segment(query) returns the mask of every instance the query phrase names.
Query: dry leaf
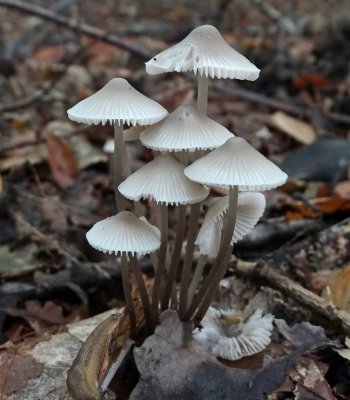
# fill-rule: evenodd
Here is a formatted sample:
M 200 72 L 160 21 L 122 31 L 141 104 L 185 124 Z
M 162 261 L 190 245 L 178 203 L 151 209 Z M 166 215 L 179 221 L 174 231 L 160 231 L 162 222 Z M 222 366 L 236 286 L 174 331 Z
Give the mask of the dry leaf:
M 61 187 L 66 188 L 73 185 L 74 181 L 74 178 L 79 171 L 79 167 L 77 161 L 75 157 L 69 140 L 64 138 L 58 137 L 48 132 L 46 136 L 46 141 L 48 152 L 48 160 L 53 176 L 56 181 Z
M 325 288 L 322 294 L 322 297 L 331 302 L 336 306 L 346 311 L 350 312 L 350 264 L 348 266 L 342 269 L 334 275 L 331 279 L 329 283 Z
M 331 389 L 324 376 L 325 371 L 322 371 L 320 367 L 316 363 L 316 362 L 310 359 L 306 359 L 301 363 L 296 366 L 297 375 L 294 375 L 294 379 L 297 381 L 295 389 L 293 392 L 296 396 L 295 399 L 298 400 L 308 399 L 313 400 L 336 400 L 332 393 Z
M 289 116 L 282 112 L 279 111 L 272 114 L 270 118 L 271 124 L 278 129 L 287 134 L 299 142 L 303 144 L 309 144 L 315 141 L 317 137 L 315 132 L 312 126 L 305 122 Z
M 36 378 L 42 374 L 43 368 L 42 364 L 38 363 L 31 355 L 24 355 L 8 352 L 10 351 L 5 351 L 0 354 L 0 386 L 1 390 L 0 395 L 0 399 L 4 395 L 8 395 L 17 390 L 24 387 L 29 379 Z
M 337 195 L 344 199 L 346 199 L 350 200 L 350 181 L 344 181 L 339 183 L 335 186 L 334 191 Z

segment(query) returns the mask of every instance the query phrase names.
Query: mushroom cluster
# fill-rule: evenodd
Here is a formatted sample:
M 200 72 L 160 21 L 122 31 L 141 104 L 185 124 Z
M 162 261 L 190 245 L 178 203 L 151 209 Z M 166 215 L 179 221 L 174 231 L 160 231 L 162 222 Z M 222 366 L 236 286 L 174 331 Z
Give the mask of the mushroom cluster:
M 157 323 L 160 312 L 170 307 L 176 309 L 183 321 L 206 322 L 214 315 L 212 309 L 205 317 L 219 283 L 226 271 L 228 259 L 232 253 L 233 245 L 252 229 L 264 212 L 266 198 L 259 192 L 280 186 L 287 180 L 287 175 L 257 151 L 245 140 L 236 136 L 221 125 L 207 116 L 207 103 L 209 78 L 223 78 L 256 80 L 260 71 L 247 59 L 229 46 L 214 26 L 204 25 L 195 29 L 179 43 L 155 56 L 146 63 L 146 71 L 150 74 L 169 72 L 193 72 L 198 78 L 197 108 L 192 105 L 182 105 L 169 114 L 163 107 L 134 89 L 126 80 L 118 78 L 112 80 L 95 94 L 82 101 L 68 111 L 69 118 L 75 121 L 93 124 L 110 122 L 115 128 L 114 155 L 114 188 L 118 214 L 94 225 L 87 234 L 88 241 L 93 248 L 121 257 L 122 279 L 131 322 L 135 326 L 129 279 L 129 266 L 138 286 L 148 328 L 151 332 Z M 149 126 L 137 130 L 136 135 L 144 146 L 154 151 L 154 159 L 131 175 L 126 154 L 124 125 Z M 153 260 L 155 276 L 152 296 L 148 296 L 137 257 L 154 252 Z M 139 213 L 135 204 L 142 199 L 155 202 L 158 212 L 158 227 L 153 226 Z M 168 239 L 168 207 L 177 208 L 177 218 L 175 238 L 173 242 Z M 228 196 L 208 199 L 211 187 L 227 188 Z M 246 328 L 241 324 L 239 329 L 243 332 L 255 332 L 251 325 L 261 318 L 260 314 L 249 320 Z M 198 227 L 204 200 L 209 204 L 203 224 Z M 216 256 L 215 261 L 208 274 L 204 274 L 208 256 Z M 193 254 L 197 246 L 201 255 L 197 264 L 193 266 Z M 181 283 L 178 291 L 175 283 L 179 272 Z M 261 350 L 261 346 L 252 346 L 250 353 Z M 134 205 L 132 212 L 127 209 L 130 199 Z M 216 346 L 214 350 L 219 356 L 223 354 Z M 265 337 L 260 343 L 269 343 Z

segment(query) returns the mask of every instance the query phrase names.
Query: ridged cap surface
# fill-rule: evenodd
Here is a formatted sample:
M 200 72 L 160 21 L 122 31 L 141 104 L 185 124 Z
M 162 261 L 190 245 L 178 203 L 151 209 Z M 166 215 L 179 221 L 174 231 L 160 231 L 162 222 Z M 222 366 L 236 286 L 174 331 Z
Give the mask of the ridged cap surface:
M 245 57 L 228 45 L 216 28 L 210 25 L 204 25 L 196 28 L 185 38 L 177 44 L 165 50 L 154 57 L 146 63 L 146 71 L 150 74 L 157 74 L 174 71 L 179 72 L 193 71 L 194 73 L 213 78 L 222 78 L 254 80 L 258 78 L 260 70 Z
M 194 182 L 187 178 L 184 174 L 184 166 L 171 156 L 165 154 L 157 157 L 152 161 L 132 174 L 118 186 L 119 191 L 127 198 L 136 201 L 142 198 L 148 198 L 158 203 L 163 203 L 168 205 L 187 204 L 191 204 L 199 202 L 205 199 L 209 193 L 209 189 L 202 185 Z
M 97 223 L 87 232 L 86 236 L 87 240 L 92 247 L 105 253 L 119 255 L 130 252 L 134 255 L 143 255 L 151 253 L 157 250 L 160 246 L 160 231 L 154 226 L 147 222 L 144 217 L 139 218 L 127 211 L 123 211 L 111 217 L 105 219 Z
M 189 151 L 213 149 L 219 147 L 234 135 L 221 125 L 203 114 L 200 114 L 195 107 L 189 105 L 185 105 L 179 107 L 165 118 L 156 124 L 146 128 L 141 134 L 140 139 L 143 144 L 147 147 L 157 151 Z
M 195 243 L 199 248 L 200 254 L 213 255 L 217 255 L 220 244 L 223 221 L 223 217 L 228 207 L 228 195 L 214 200 L 207 212 L 202 225 L 200 229 Z M 253 229 L 256 224 L 263 214 L 266 204 L 265 197 L 260 193 L 239 193 L 238 198 L 237 214 L 235 227 L 233 237 L 231 243 L 232 244 L 240 240 Z
M 272 189 L 285 183 L 288 177 L 281 169 L 261 154 L 245 140 L 239 137 L 234 137 L 218 148 L 196 161 L 185 169 L 185 175 L 193 181 L 212 186 L 227 188 L 238 185 L 240 191 L 262 191 Z
M 207 313 L 201 323 L 202 327 L 200 331 L 196 330 L 193 335 L 198 342 L 205 344 L 210 347 L 213 353 L 218 357 L 228 360 L 237 360 L 260 352 L 266 348 L 271 341 L 271 335 L 273 328 L 273 315 L 270 314 L 262 315 L 262 310 L 257 309 L 251 317 L 246 322 L 242 322 L 238 324 L 230 324 L 225 317 L 230 315 L 230 313 L 236 313 L 232 310 L 218 310 L 210 307 Z
M 158 122 L 167 115 L 167 111 L 162 106 L 133 88 L 124 78 L 115 78 L 110 81 L 101 89 L 97 92 L 89 97 L 81 101 L 72 108 L 68 110 L 68 118 L 74 121 L 90 124 L 100 124 L 105 125 L 106 122 L 131 125 L 149 125 Z

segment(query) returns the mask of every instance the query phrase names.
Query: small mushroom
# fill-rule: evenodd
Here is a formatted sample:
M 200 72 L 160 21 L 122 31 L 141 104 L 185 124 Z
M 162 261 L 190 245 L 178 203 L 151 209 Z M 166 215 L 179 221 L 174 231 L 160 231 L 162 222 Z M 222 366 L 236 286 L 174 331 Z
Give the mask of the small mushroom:
M 213 200 L 206 214 L 202 225 L 199 231 L 195 243 L 199 248 L 200 256 L 188 290 L 188 302 L 190 302 L 197 288 L 203 273 L 207 260 L 207 255 L 216 256 L 220 247 L 221 235 L 223 224 L 224 215 L 228 207 L 228 197 L 217 198 Z M 261 217 L 264 211 L 266 203 L 265 198 L 261 193 L 247 193 L 238 193 L 237 216 L 233 236 L 231 241 L 231 245 L 244 237 L 256 224 Z
M 260 70 L 245 57 L 230 46 L 223 38 L 217 29 L 210 25 L 204 25 L 196 28 L 186 37 L 182 41 L 168 49 L 165 50 L 146 62 L 146 71 L 150 74 L 157 74 L 167 72 L 185 72 L 192 71 L 198 75 L 198 110 L 206 115 L 207 109 L 208 77 L 222 79 L 222 78 L 254 80 L 258 78 Z
M 184 105 L 179 107 L 158 123 L 146 128 L 140 135 L 140 139 L 143 145 L 156 151 L 177 152 L 193 152 L 197 150 L 211 150 L 220 146 L 235 135 L 230 132 L 217 122 L 198 112 L 195 107 L 188 105 Z
M 165 268 L 165 262 L 167 249 L 168 233 L 168 218 L 167 205 L 182 205 L 191 204 L 199 202 L 206 198 L 209 193 L 209 189 L 204 186 L 194 182 L 187 178 L 184 174 L 184 166 L 171 156 L 166 154 L 161 154 L 152 161 L 129 176 L 125 181 L 120 184 L 119 191 L 127 198 L 132 200 L 149 199 L 156 202 L 159 208 L 160 220 L 161 244 L 158 256 L 158 265 L 156 269 L 154 285 L 154 290 L 152 300 L 153 316 L 157 319 L 161 283 Z M 167 284 L 162 297 L 162 308 L 166 308 L 170 298 L 182 245 L 183 235 L 185 227 L 185 221 L 181 219 L 178 224 L 172 261 L 168 274 Z
M 265 349 L 271 341 L 271 335 L 273 328 L 272 322 L 274 317 L 270 314 L 262 315 L 262 310 L 258 309 L 245 321 L 240 321 L 239 314 L 232 310 L 220 310 L 210 307 L 207 312 L 202 321 L 202 328 L 198 328 L 194 331 L 193 336 L 195 340 L 208 346 L 216 356 L 228 360 L 235 360 L 258 353 Z
M 125 201 L 118 191 L 117 187 L 123 179 L 123 171 L 128 170 L 127 166 L 123 167 L 123 163 L 126 158 L 126 152 L 123 131 L 123 124 L 130 125 L 149 125 L 158 122 L 167 115 L 167 111 L 160 105 L 136 90 L 124 78 L 114 78 L 101 89 L 91 96 L 81 101 L 72 108 L 68 110 L 68 117 L 73 121 L 91 124 L 100 124 L 104 125 L 108 122 L 114 125 L 114 150 L 114 182 L 115 196 L 118 210 L 122 211 Z
M 137 256 L 148 254 L 158 250 L 160 246 L 160 233 L 158 229 L 146 221 L 143 217 L 139 218 L 130 212 L 124 211 L 116 215 L 103 220 L 97 223 L 87 232 L 86 236 L 89 243 L 92 247 L 103 252 L 116 255 L 121 257 L 121 267 L 123 287 L 130 314 L 130 318 L 132 329 L 135 332 L 136 325 L 134 308 L 130 290 L 128 275 L 128 264 L 130 264 L 136 279 L 139 290 L 147 325 L 150 330 L 152 326 L 152 321 L 149 297 L 147 293 L 138 261 Z
M 270 189 L 286 183 L 287 175 L 261 154 L 242 138 L 234 137 L 218 148 L 201 158 L 185 169 L 185 175 L 196 182 L 211 186 L 222 187 L 229 190 L 228 210 L 223 226 L 219 251 L 212 269 L 202 287 L 194 297 L 193 301 L 186 315 L 188 319 L 199 305 L 196 315 L 196 320 L 200 321 L 203 317 L 211 302 L 218 284 L 225 273 L 227 261 L 232 252 L 233 246 L 232 239 L 235 227 L 237 215 L 238 191 L 258 191 Z M 180 294 L 180 301 L 187 302 L 187 282 L 182 286 L 184 290 Z

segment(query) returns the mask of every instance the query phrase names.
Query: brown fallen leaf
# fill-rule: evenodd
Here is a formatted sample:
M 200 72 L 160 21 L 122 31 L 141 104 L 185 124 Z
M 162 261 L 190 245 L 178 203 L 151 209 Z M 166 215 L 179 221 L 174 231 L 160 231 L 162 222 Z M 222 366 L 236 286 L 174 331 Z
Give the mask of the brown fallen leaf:
M 335 196 L 325 197 L 313 199 L 307 203 L 300 201 L 296 201 L 290 204 L 288 211 L 285 213 L 285 217 L 289 220 L 297 220 L 307 218 L 319 218 L 322 213 L 328 214 L 332 214 L 338 212 L 350 211 L 350 199 L 343 198 L 336 195 Z
M 349 265 L 337 272 L 330 280 L 328 285 L 324 289 L 322 293 L 322 297 L 327 300 L 331 302 L 336 306 L 346 311 L 350 312 L 350 265 Z
M 344 199 L 346 199 L 350 200 L 350 180 L 346 181 L 344 181 L 337 184 L 336 185 L 334 188 L 334 192 L 339 196 Z
M 36 378 L 42 374 L 43 368 L 42 364 L 38 363 L 31 355 L 22 355 L 15 352 L 7 351 L 0 352 L 0 397 L 1 399 L 19 389 L 24 387 L 29 379 Z
M 287 134 L 299 142 L 306 145 L 311 143 L 315 141 L 317 137 L 313 127 L 309 124 L 303 121 L 299 120 L 284 113 L 284 112 L 279 111 L 272 114 L 270 118 L 270 122 L 274 127 Z
M 48 161 L 55 181 L 63 188 L 71 187 L 74 183 L 74 179 L 79 171 L 79 167 L 70 143 L 69 140 L 64 138 L 56 136 L 47 131 L 46 138 L 46 142 L 48 153 Z
M 324 372 L 321 368 L 321 363 L 317 363 L 311 359 L 307 358 L 302 360 L 295 368 L 297 373 L 292 375 L 296 383 L 295 388 L 293 392 L 296 400 L 301 400 L 305 399 L 314 400 L 337 400 L 332 393 L 331 389 L 324 376 L 327 369 Z

